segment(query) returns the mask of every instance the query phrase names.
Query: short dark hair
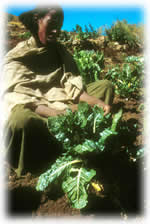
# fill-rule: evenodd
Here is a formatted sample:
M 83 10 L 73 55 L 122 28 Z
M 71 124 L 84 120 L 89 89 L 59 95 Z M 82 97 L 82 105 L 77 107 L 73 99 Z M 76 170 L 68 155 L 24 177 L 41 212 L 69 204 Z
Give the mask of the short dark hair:
M 31 33 L 35 35 L 38 31 L 38 27 L 37 20 L 45 16 L 48 12 L 52 10 L 56 10 L 57 15 L 62 19 L 62 23 L 64 18 L 64 13 L 62 8 L 59 6 L 51 5 L 53 6 L 37 7 L 35 9 L 25 12 L 21 14 L 20 13 L 19 19 L 28 30 L 30 30 Z M 36 15 L 36 20 L 35 18 Z

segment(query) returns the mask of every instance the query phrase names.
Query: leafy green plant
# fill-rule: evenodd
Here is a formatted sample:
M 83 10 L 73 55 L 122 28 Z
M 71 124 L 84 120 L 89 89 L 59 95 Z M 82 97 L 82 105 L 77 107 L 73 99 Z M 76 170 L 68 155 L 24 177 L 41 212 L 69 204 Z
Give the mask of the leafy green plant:
M 135 144 L 136 139 L 138 134 L 139 134 L 139 129 L 142 127 L 140 123 L 133 119 L 131 123 L 131 119 L 130 119 L 126 121 L 123 119 L 122 119 L 119 124 L 118 130 L 117 128 L 118 133 L 117 137 L 119 141 L 117 143 L 117 148 L 118 148 L 122 149 L 119 151 L 125 152 L 124 157 L 128 158 L 128 161 L 132 160 L 132 161 L 136 162 L 137 160 L 142 159 L 145 155 L 145 147 L 142 143 L 140 146 Z M 123 149 L 123 151 L 122 150 Z
M 104 54 L 97 51 L 91 50 L 84 50 L 78 51 L 76 49 L 73 56 L 76 62 L 79 69 L 81 75 L 85 84 L 87 84 L 89 83 L 100 79 L 100 73 L 104 67 Z
M 31 37 L 31 32 L 29 31 L 26 32 L 21 34 L 18 36 L 22 39 L 27 39 Z
M 85 30 L 84 32 L 81 26 L 77 24 L 75 29 L 73 29 L 73 33 L 74 31 L 77 35 L 76 36 L 77 39 L 81 40 L 92 39 L 90 38 L 95 39 L 100 35 L 99 32 L 96 31 L 91 24 L 87 25 L 89 26 L 85 25 Z
M 125 59 L 125 62 L 121 68 L 119 65 L 118 65 L 110 69 L 109 70 L 106 74 L 106 79 L 111 80 L 115 87 L 116 94 L 117 94 L 123 97 L 131 97 L 133 93 L 137 92 L 143 85 L 144 75 L 144 68 L 143 57 L 130 56 Z
M 108 40 L 113 41 L 117 41 L 121 44 L 128 44 L 131 48 L 135 48 L 139 46 L 139 45 L 143 43 L 143 31 L 139 25 L 139 27 L 136 25 L 128 24 L 126 20 L 122 20 L 122 21 L 117 20 L 111 27 L 112 28 L 105 29 L 105 32 L 107 36 Z
M 64 31 L 61 31 L 59 36 L 58 39 L 60 42 L 71 42 L 73 40 L 73 36 L 69 33 L 71 32 Z
M 99 28 L 99 32 L 93 28 L 93 27 L 90 23 L 87 27 L 87 25 L 85 25 L 85 31 L 89 36 L 90 39 L 97 39 L 95 38 L 99 37 L 100 33 L 100 29 Z
M 50 168 L 49 170 L 42 174 L 39 178 L 36 188 L 38 191 L 42 191 L 48 187 L 48 185 L 55 184 L 56 181 L 62 184 L 62 189 L 67 195 L 71 205 L 75 208 L 80 209 L 84 208 L 88 202 L 88 191 L 89 185 L 91 181 L 96 174 L 96 170 L 88 168 L 89 156 L 94 154 L 99 155 L 107 150 L 112 151 L 110 147 L 107 149 L 106 144 L 110 139 L 113 140 L 113 136 L 117 136 L 117 125 L 121 118 L 122 114 L 122 110 L 120 110 L 112 119 L 111 114 L 104 116 L 103 110 L 97 106 L 94 106 L 92 109 L 87 103 L 79 103 L 77 111 L 73 112 L 69 109 L 67 111 L 65 115 L 61 115 L 56 117 L 48 117 L 48 127 L 50 131 L 63 146 L 63 150 L 62 154 L 55 162 Z

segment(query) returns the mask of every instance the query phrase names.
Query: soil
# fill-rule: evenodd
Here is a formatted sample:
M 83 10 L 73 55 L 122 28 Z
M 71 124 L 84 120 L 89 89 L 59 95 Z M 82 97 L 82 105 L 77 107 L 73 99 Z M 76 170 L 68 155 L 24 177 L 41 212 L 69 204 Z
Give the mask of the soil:
M 140 202 L 140 198 L 141 192 L 140 193 L 141 179 L 144 173 L 140 171 L 143 161 L 142 159 L 135 160 L 133 156 L 127 157 L 125 153 L 125 148 L 127 145 L 131 148 L 132 147 L 137 149 L 143 147 L 143 110 L 139 108 L 143 103 L 142 97 L 139 99 L 135 98 L 127 99 L 120 98 L 119 96 L 115 96 L 112 110 L 114 114 L 119 108 L 123 108 L 123 116 L 122 120 L 127 122 L 131 129 L 131 136 L 123 136 L 122 143 L 122 150 L 113 156 L 113 155 L 104 157 L 97 161 L 95 158 L 91 159 L 98 172 L 98 182 L 103 184 L 104 190 L 99 193 L 90 187 L 89 192 L 89 202 L 87 207 L 82 210 L 75 209 L 70 206 L 66 195 L 57 187 L 50 191 L 40 192 L 36 192 L 35 187 L 38 179 L 38 175 L 34 175 L 28 172 L 19 178 L 16 175 L 13 168 L 8 163 L 4 162 L 6 192 L 9 198 L 7 206 L 7 211 L 10 216 L 19 216 L 27 215 L 34 218 L 42 216 L 55 217 L 64 216 L 93 218 L 100 215 L 115 214 L 122 218 L 141 214 L 142 210 L 142 202 Z M 7 43 L 7 50 L 15 46 L 20 40 L 11 38 Z M 136 123 L 138 127 L 135 133 L 133 127 Z M 114 61 L 115 59 L 110 57 L 110 60 Z M 120 143 L 116 142 L 115 146 Z

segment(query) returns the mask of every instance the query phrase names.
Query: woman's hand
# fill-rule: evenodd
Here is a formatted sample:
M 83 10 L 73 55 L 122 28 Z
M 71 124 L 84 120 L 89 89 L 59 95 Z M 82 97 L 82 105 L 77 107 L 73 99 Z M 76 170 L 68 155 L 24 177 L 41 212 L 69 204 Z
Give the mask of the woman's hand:
M 92 106 L 97 105 L 103 109 L 104 111 L 104 115 L 108 114 L 110 112 L 111 108 L 111 106 L 107 104 L 106 104 L 101 100 L 93 96 L 88 95 L 86 92 L 83 92 L 79 99 L 79 101 L 87 102 L 88 104 Z
M 103 106 L 101 103 L 97 105 L 102 108 L 104 111 L 104 115 L 108 114 L 108 112 L 109 114 L 111 110 L 111 106 L 107 104 L 103 104 Z

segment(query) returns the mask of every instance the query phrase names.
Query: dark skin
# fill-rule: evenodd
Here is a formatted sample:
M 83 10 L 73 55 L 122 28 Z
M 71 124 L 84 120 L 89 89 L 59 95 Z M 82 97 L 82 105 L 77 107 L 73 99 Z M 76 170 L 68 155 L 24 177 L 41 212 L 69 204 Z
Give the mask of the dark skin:
M 36 40 L 39 47 L 45 46 L 50 47 L 55 43 L 60 32 L 61 26 L 62 26 L 62 22 L 61 18 L 56 15 L 56 10 L 52 10 L 49 12 L 43 17 L 37 21 L 38 23 L 38 35 Z M 84 91 L 79 97 L 79 102 L 86 102 L 90 105 L 92 106 L 97 105 L 102 108 L 103 108 L 104 112 L 105 115 L 110 112 L 111 107 L 109 106 L 111 105 L 106 104 L 101 100 L 89 95 Z M 53 109 L 45 105 L 40 105 L 36 107 L 35 112 L 41 116 L 46 117 L 52 116 L 56 116 L 60 114 L 64 114 L 66 112 L 63 110 L 59 110 Z M 72 110 L 73 111 L 77 110 L 77 105 L 75 104 L 70 106 L 70 107 Z

